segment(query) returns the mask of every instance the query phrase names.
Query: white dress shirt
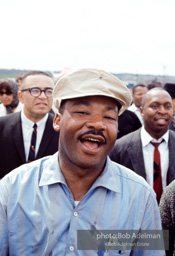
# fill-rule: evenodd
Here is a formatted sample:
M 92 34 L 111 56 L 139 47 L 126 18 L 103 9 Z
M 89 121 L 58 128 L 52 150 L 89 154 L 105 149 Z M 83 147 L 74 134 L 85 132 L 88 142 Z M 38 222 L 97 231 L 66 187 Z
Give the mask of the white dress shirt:
M 139 119 L 142 125 L 143 125 L 143 117 L 141 115 L 139 108 L 138 109 L 134 103 L 132 105 L 128 107 L 128 111 L 129 110 L 135 113 Z
M 34 123 L 26 117 L 22 109 L 21 113 L 22 129 L 24 143 L 24 147 L 25 151 L 26 161 L 28 160 L 30 146 L 32 134 L 33 132 L 33 127 Z M 37 154 L 41 141 L 44 131 L 46 122 L 48 118 L 48 112 L 44 117 L 44 118 L 37 122 L 37 135 L 36 144 L 35 153 Z
M 155 147 L 149 142 L 153 142 L 160 143 L 164 138 L 164 141 L 160 144 L 158 148 L 160 153 L 161 165 L 161 172 L 163 189 L 166 187 L 167 183 L 167 173 L 169 165 L 169 152 L 168 143 L 169 135 L 169 131 L 168 131 L 158 140 L 155 139 L 150 136 L 145 129 L 144 126 L 142 126 L 141 131 L 141 138 L 143 154 L 145 167 L 146 175 L 146 179 L 149 184 L 153 187 L 153 167 L 154 155 L 154 151 Z

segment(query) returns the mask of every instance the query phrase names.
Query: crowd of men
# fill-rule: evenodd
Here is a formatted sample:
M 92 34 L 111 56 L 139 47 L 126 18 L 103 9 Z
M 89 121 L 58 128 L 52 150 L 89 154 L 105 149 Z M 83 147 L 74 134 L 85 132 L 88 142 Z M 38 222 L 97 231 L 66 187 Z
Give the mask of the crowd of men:
M 132 94 L 125 84 L 110 73 L 98 69 L 91 68 L 77 70 L 66 74 L 59 78 L 55 86 L 52 75 L 42 71 L 32 71 L 20 76 L 18 84 L 7 79 L 0 82 L 0 97 L 3 113 L 0 117 L 0 249 L 0 255 L 96 255 L 156 255 L 174 255 L 175 251 L 175 147 L 175 84 L 168 83 L 161 87 L 150 88 L 143 84 L 139 84 L 133 87 Z M 161 232 L 162 228 L 169 231 L 169 244 L 166 249 L 166 241 L 160 241 L 161 246 L 153 248 L 139 248 L 134 242 L 131 247 L 122 246 L 114 248 L 105 245 L 103 241 L 96 241 L 95 249 L 86 233 L 80 236 L 77 235 L 80 230 L 97 232 L 101 230 L 115 231 L 124 230 L 136 231 L 140 232 L 154 230 Z M 116 242 L 113 238 L 107 241 L 111 243 Z

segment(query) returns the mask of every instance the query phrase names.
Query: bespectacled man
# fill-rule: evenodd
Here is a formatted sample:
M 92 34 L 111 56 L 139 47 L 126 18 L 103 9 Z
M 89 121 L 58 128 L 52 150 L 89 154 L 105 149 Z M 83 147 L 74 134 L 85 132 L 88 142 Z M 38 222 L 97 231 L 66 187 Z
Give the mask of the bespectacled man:
M 52 107 L 53 99 L 52 95 L 52 91 L 54 87 L 54 83 L 51 75 L 45 72 L 41 71 L 32 71 L 25 74 L 22 79 L 21 88 L 18 92 L 18 96 L 23 105 L 22 111 L 12 114 L 8 115 L 10 116 L 0 118 L 0 130 L 1 134 L 0 153 L 1 156 L 0 161 L 1 170 L 0 173 L 0 178 L 1 178 L 10 171 L 15 168 L 25 163 L 48 155 L 52 154 L 56 152 L 58 148 L 58 141 L 59 133 L 55 132 L 53 128 L 53 121 L 54 115 L 49 113 Z M 34 125 L 37 125 L 37 135 L 35 138 L 35 148 L 33 148 L 32 141 L 32 136 L 34 132 Z M 31 150 L 35 152 L 32 160 L 28 158 Z

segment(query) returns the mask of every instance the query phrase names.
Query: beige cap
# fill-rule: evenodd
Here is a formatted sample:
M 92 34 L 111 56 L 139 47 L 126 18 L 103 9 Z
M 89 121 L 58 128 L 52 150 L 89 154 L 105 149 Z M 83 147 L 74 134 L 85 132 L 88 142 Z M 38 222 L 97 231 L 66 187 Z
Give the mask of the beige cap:
M 62 100 L 82 97 L 89 96 L 103 96 L 110 97 L 118 101 L 122 106 L 119 113 L 120 114 L 127 108 L 130 106 L 132 99 L 131 93 L 125 84 L 113 75 L 105 71 L 97 69 L 91 68 L 81 69 L 68 73 L 60 78 L 56 84 L 53 91 L 53 95 L 54 103 L 55 107 L 59 109 Z

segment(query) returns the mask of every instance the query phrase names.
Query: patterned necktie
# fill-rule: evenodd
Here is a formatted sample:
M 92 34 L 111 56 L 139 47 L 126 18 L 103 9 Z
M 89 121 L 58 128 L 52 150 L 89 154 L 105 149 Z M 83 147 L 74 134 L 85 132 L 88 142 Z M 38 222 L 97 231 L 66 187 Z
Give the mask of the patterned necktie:
M 158 204 L 159 204 L 162 192 L 163 191 L 162 186 L 161 168 L 160 155 L 160 151 L 159 153 L 158 147 L 163 141 L 159 143 L 157 143 L 149 142 L 155 147 L 154 152 L 154 166 L 153 164 L 154 170 L 154 175 L 153 177 L 154 183 L 153 187 L 155 191 L 157 196 L 157 200 Z
M 33 129 L 31 141 L 29 153 L 28 160 L 28 162 L 30 162 L 34 160 L 35 160 L 35 149 L 36 145 L 37 131 L 37 124 L 34 124 Z

